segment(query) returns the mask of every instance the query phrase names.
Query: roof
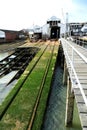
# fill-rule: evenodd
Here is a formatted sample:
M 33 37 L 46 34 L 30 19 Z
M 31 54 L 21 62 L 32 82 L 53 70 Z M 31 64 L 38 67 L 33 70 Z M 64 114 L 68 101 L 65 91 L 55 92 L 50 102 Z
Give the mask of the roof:
M 18 31 L 10 30 L 0 29 L 0 31 L 7 32 L 20 32 Z
M 55 16 L 52 16 L 51 18 L 47 20 L 47 22 L 52 21 L 60 21 L 60 19 Z
M 85 24 L 81 29 L 82 32 L 87 32 L 87 24 Z
M 31 31 L 35 33 L 41 33 L 42 31 L 42 27 L 41 27 L 37 25 L 33 26 L 32 26 L 29 30 L 30 33 Z

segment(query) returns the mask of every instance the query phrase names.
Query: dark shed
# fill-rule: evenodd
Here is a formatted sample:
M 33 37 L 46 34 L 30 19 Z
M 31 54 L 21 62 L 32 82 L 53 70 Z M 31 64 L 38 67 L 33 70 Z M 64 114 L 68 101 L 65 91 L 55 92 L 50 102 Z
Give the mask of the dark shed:
M 50 38 L 52 39 L 56 39 L 60 38 L 60 21 L 61 23 L 60 19 L 54 16 L 51 17 L 51 18 L 47 20 L 47 24 L 49 24 L 50 32 Z

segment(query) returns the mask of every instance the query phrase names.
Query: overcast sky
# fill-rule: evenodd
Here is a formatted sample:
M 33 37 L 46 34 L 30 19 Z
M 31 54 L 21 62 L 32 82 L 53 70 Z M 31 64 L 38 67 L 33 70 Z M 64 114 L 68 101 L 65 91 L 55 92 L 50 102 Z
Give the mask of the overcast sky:
M 61 19 L 62 22 L 64 22 L 66 18 L 65 19 L 67 11 L 68 13 L 68 21 L 71 22 L 87 22 L 87 0 L 0 0 L 0 28 L 3 29 L 20 30 L 24 28 L 28 28 L 32 26 L 33 24 L 35 25 L 39 25 L 41 26 L 45 24 L 47 19 L 51 17 L 51 16 L 55 16 Z

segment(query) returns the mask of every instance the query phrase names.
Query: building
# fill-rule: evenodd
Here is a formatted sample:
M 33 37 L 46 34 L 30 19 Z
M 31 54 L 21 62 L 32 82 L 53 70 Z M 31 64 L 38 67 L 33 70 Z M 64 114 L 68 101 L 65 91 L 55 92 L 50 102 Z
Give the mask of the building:
M 47 23 L 45 24 L 41 27 L 37 25 L 34 26 L 29 29 L 29 37 L 31 41 L 35 40 L 44 39 L 44 40 L 49 39 L 56 39 L 60 38 L 60 33 L 61 29 L 60 31 L 61 26 L 61 22 L 60 19 L 56 18 L 58 17 L 53 16 L 45 22 Z
M 71 36 L 75 36 L 82 35 L 82 29 L 85 24 L 87 24 L 87 23 L 69 23 L 69 32 Z
M 35 40 L 42 39 L 42 27 L 41 27 L 37 25 L 35 26 L 34 27 L 34 38 Z
M 4 42 L 11 42 L 17 39 L 18 37 L 18 33 L 19 35 L 18 31 L 8 30 L 0 29 L 0 31 L 4 32 L 5 36 L 4 38 Z
M 87 23 L 85 24 L 84 25 L 81 29 L 82 32 L 86 34 L 87 34 Z
M 36 41 L 40 39 L 42 39 L 42 27 L 41 27 L 37 25 L 33 26 L 33 27 L 29 29 L 29 37 L 30 41 L 34 41 L 35 40 Z
M 49 24 L 49 27 L 50 39 L 58 39 L 60 36 L 60 26 L 61 20 L 58 18 L 54 16 L 51 17 L 51 18 L 47 20 L 47 24 Z

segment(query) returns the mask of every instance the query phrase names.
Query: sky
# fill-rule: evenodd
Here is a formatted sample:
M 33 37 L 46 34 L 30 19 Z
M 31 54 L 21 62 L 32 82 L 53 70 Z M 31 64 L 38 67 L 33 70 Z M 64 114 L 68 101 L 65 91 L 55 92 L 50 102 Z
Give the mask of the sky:
M 68 22 L 87 22 L 87 12 L 86 8 L 87 4 L 87 0 L 0 0 L 0 27 L 1 29 L 18 30 L 30 28 L 31 26 L 36 25 L 42 26 L 46 23 L 47 19 L 48 19 L 52 16 L 57 16 L 55 17 L 60 18 L 62 23 L 64 23 L 66 20 L 66 13 L 68 13 Z

